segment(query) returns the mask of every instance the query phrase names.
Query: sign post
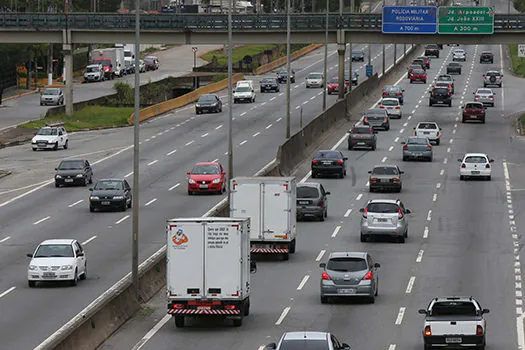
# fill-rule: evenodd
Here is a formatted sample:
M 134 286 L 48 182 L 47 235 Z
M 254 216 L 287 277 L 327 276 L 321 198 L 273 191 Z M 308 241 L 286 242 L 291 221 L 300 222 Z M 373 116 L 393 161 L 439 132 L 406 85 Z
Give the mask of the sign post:
M 366 75 L 367 77 L 371 77 L 373 74 L 373 65 L 371 65 L 367 64 L 366 67 Z
M 427 6 L 384 6 L 382 16 L 382 33 L 387 34 L 435 34 L 437 31 L 437 7 Z
M 494 7 L 465 7 L 445 6 L 443 7 L 439 7 L 438 16 L 438 34 L 494 34 Z

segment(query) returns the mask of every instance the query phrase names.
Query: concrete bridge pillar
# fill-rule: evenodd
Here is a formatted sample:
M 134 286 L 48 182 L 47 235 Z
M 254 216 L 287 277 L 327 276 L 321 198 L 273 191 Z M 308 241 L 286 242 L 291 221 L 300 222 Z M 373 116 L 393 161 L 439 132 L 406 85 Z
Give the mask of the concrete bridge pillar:
M 337 43 L 338 59 L 339 57 L 338 64 L 338 78 L 339 86 L 338 99 L 343 100 L 345 92 L 344 85 L 345 56 L 346 48 L 345 38 L 345 34 L 343 30 L 337 30 Z
M 65 83 L 64 99 L 65 105 L 65 110 L 66 116 L 71 117 L 73 116 L 73 45 L 71 42 L 71 34 L 70 30 L 64 30 L 63 35 L 63 46 L 62 48 L 64 57 Z
M 351 92 L 353 87 L 352 82 L 353 65 L 352 58 L 352 42 L 350 42 L 349 45 L 349 70 L 348 68 L 350 80 L 349 89 L 348 91 Z

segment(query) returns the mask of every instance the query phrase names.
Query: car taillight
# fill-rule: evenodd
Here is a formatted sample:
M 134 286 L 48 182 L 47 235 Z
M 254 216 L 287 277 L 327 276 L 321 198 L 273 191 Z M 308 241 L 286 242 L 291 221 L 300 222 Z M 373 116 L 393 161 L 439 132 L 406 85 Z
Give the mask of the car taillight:
M 424 335 L 427 336 L 431 336 L 432 334 L 431 328 L 430 325 L 427 325 L 424 330 Z
M 426 149 L 427 151 L 431 151 L 432 150 L 432 146 L 431 145 L 427 145 Z
M 400 96 L 402 95 L 402 92 L 398 92 L 397 95 Z
M 408 150 L 408 146 L 406 143 L 403 147 L 403 150 Z
M 362 216 L 363 218 L 367 219 L 368 208 L 365 208 Z
M 451 92 L 449 90 L 448 95 L 449 96 L 451 96 Z
M 417 136 L 417 131 L 414 131 L 414 136 Z
M 400 179 L 396 178 L 395 179 L 394 177 L 393 182 L 398 183 L 400 182 Z
M 354 129 L 353 127 L 350 131 L 350 133 L 354 133 Z
M 331 280 L 331 278 L 327 272 L 325 270 L 322 274 L 321 278 L 323 279 L 321 280 Z
M 490 167 L 491 169 L 490 164 L 487 163 L 485 167 L 486 169 L 490 169 Z
M 493 95 L 490 95 L 489 98 L 492 99 L 493 99 Z
M 466 168 L 466 164 L 464 162 L 461 166 L 461 168 Z
M 385 117 L 383 121 L 383 122 L 387 122 L 389 120 Z
M 371 280 L 373 277 L 372 271 L 368 271 L 365 275 L 362 280 Z
M 475 95 L 475 98 L 480 98 L 480 95 Z
M 344 160 L 341 159 L 337 160 L 337 164 L 340 165 L 344 164 L 343 163 L 343 161 Z
M 383 96 L 387 96 L 388 94 L 388 92 L 383 92 Z
M 320 201 L 317 205 L 319 207 L 324 207 L 324 201 Z
M 440 132 L 438 131 L 436 135 L 438 138 L 440 136 Z
M 369 133 L 373 135 L 374 133 L 373 129 L 371 127 Z
M 395 109 L 401 109 L 401 107 L 400 106 L 396 106 Z
M 415 75 L 411 73 L 410 72 L 410 76 L 413 77 Z
M 366 122 L 368 122 L 368 117 L 364 117 L 363 121 Z
M 403 219 L 404 215 L 401 210 L 402 209 L 398 209 L 398 219 Z
M 377 181 L 377 178 L 370 178 L 370 182 L 373 183 Z
M 312 164 L 314 165 L 318 163 L 318 160 L 312 160 Z
M 386 108 L 382 105 L 379 107 L 382 109 Z
M 476 335 L 483 335 L 484 333 L 483 327 L 481 325 L 477 325 L 476 330 Z
M 453 87 L 450 85 L 448 85 L 448 88 L 451 89 Z

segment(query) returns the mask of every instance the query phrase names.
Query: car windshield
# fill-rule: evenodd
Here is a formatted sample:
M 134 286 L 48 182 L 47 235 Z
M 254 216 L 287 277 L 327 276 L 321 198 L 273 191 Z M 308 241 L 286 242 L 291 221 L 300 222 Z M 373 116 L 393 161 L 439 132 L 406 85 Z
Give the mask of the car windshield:
M 95 190 L 121 190 L 123 189 L 123 185 L 122 181 L 98 181 L 94 187 Z
M 250 87 L 246 86 L 240 86 L 242 87 L 238 87 L 236 90 L 236 92 L 249 92 L 251 91 Z
M 487 161 L 487 159 L 485 157 L 481 156 L 469 156 L 463 161 L 466 163 L 486 163 Z
M 210 95 L 204 95 L 200 97 L 199 98 L 198 102 L 215 102 L 216 100 L 214 96 Z
M 501 74 L 498 72 L 488 72 L 484 75 L 491 76 L 498 76 Z
M 487 89 L 480 89 L 475 93 L 480 94 L 492 94 L 492 91 Z
M 387 87 L 383 90 L 386 92 L 396 92 L 400 91 L 400 89 L 396 87 Z
M 322 74 L 316 73 L 312 73 L 308 75 L 308 79 L 322 79 Z
M 437 79 L 437 81 L 452 81 L 452 78 L 449 76 L 444 75 L 440 75 Z
M 37 135 L 46 136 L 54 136 L 58 135 L 58 130 L 55 128 L 42 128 L 38 131 Z
M 369 110 L 364 112 L 363 115 L 368 117 L 371 118 L 382 118 L 387 116 L 386 111 L 383 109 L 377 109 L 379 110 L 373 109 L 375 110 Z
M 421 123 L 416 127 L 419 129 L 437 129 L 437 125 L 433 123 Z
M 154 63 L 154 59 L 152 58 L 150 58 L 146 57 L 145 59 L 144 57 L 144 62 L 147 63 Z
M 397 204 L 391 203 L 370 203 L 367 208 L 368 208 L 368 212 L 375 213 L 398 213 L 399 208 Z
M 434 316 L 476 316 L 477 314 L 475 305 L 471 302 L 455 301 L 445 302 L 437 302 L 432 306 L 431 315 Z
M 281 70 L 283 71 L 280 71 L 276 74 L 281 75 L 287 76 L 285 75 L 287 75 L 287 71 L 285 70 Z
M 275 83 L 275 79 L 267 78 L 266 78 L 262 80 L 262 83 Z
M 382 166 L 378 167 L 375 167 L 372 172 L 372 174 L 379 175 L 398 175 L 398 171 L 397 168 L 393 167 L 387 167 Z
M 215 174 L 219 174 L 219 169 L 217 166 L 213 165 L 198 165 L 194 167 L 191 173 L 193 174 L 202 175 Z
M 465 53 L 465 51 L 461 49 L 458 49 L 454 50 L 454 53 L 457 54 L 461 54 Z
M 280 343 L 279 350 L 330 350 L 327 340 L 317 339 L 293 339 L 287 340 L 285 339 Z
M 353 133 L 356 134 L 370 134 L 370 128 L 366 127 L 356 127 L 354 128 L 353 129 Z
M 424 70 L 420 69 L 413 69 L 412 73 L 417 74 L 424 74 L 425 72 Z
M 390 99 L 386 99 L 382 101 L 382 105 L 387 106 L 395 106 L 399 105 L 399 101 L 396 99 L 388 100 Z
M 338 78 L 335 77 L 331 79 L 330 83 L 334 84 L 338 84 Z
M 337 159 L 341 159 L 341 156 L 339 152 L 331 151 L 321 151 L 323 152 L 318 152 L 315 157 L 316 158 L 320 158 Z
M 352 51 L 352 55 L 356 56 L 360 56 L 365 54 L 361 51 Z
M 465 108 L 470 109 L 483 109 L 483 105 L 479 103 L 467 103 L 465 107 Z
M 482 55 L 485 56 L 490 56 L 493 54 L 490 52 L 482 52 Z
M 299 198 L 318 198 L 319 196 L 319 192 L 317 188 L 316 187 L 302 186 L 298 186 L 297 188 L 297 192 L 296 197 Z
M 365 260 L 361 258 L 350 258 L 344 257 L 346 258 L 333 258 L 328 261 L 326 269 L 329 270 L 341 272 L 355 272 L 360 271 L 367 270 L 367 264 Z
M 409 65 L 409 70 L 420 69 L 421 69 L 421 66 L 419 65 L 411 65 L 410 67 Z
M 60 91 L 59 89 L 45 89 L 43 93 L 45 95 L 59 95 Z
M 427 138 L 413 137 L 408 139 L 407 144 L 411 144 L 426 145 L 428 143 Z
M 448 65 L 451 67 L 456 66 L 460 66 L 460 64 L 458 63 L 449 63 Z
M 98 66 L 94 67 L 87 67 L 86 70 L 87 73 L 97 72 L 101 71 L 100 70 Z
M 448 89 L 449 83 L 445 82 L 444 82 L 437 82 L 435 85 L 435 86 L 440 87 L 447 87 Z
M 52 245 L 40 245 L 35 253 L 33 257 L 35 258 L 58 257 L 74 257 L 73 252 L 72 246 L 68 244 L 56 244 Z
M 447 95 L 449 92 L 448 88 L 444 89 L 445 88 L 437 88 L 433 90 L 434 94 L 443 95 Z
M 62 161 L 59 166 L 58 169 L 61 170 L 78 170 L 83 169 L 84 162 L 82 161 L 78 161 L 73 160 L 69 161 Z

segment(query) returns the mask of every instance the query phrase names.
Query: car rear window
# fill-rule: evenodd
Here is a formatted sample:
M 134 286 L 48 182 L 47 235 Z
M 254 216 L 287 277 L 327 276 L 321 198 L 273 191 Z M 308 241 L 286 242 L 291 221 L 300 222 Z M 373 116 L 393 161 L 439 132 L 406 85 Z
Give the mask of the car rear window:
M 486 75 L 489 76 L 498 76 L 501 74 L 498 72 L 487 72 Z
M 372 174 L 379 175 L 398 175 L 398 172 L 397 168 L 393 167 L 375 167 L 372 172 Z
M 482 109 L 483 107 L 483 105 L 481 104 L 473 103 L 469 103 L 467 104 L 466 104 L 465 108 L 472 109 Z
M 317 339 L 293 339 L 289 340 L 283 340 L 278 348 L 281 350 L 329 350 L 329 346 L 327 340 Z
M 412 73 L 417 74 L 424 74 L 425 72 L 424 70 L 420 69 L 414 69 L 413 68 Z
M 297 188 L 297 192 L 296 197 L 299 198 L 318 198 L 319 196 L 319 192 L 317 188 L 316 187 L 302 186 L 298 186 Z
M 370 203 L 367 208 L 369 212 L 374 213 L 397 213 L 399 208 L 397 204 L 391 203 Z
M 417 128 L 420 129 L 437 129 L 437 125 L 432 123 L 420 123 Z
M 492 92 L 493 91 L 484 89 L 480 89 L 475 93 L 482 94 L 492 94 Z
M 353 131 L 354 134 L 370 134 L 370 128 L 358 127 L 356 128 L 354 128 Z
M 340 153 L 333 151 L 326 151 L 322 152 L 318 152 L 315 157 L 316 158 L 323 158 L 336 159 L 340 159 L 341 157 Z
M 367 264 L 364 258 L 349 258 L 345 257 L 343 258 L 333 258 L 328 261 L 327 268 L 329 270 L 343 272 L 353 272 L 367 270 Z
M 464 162 L 467 163 L 486 163 L 487 161 L 487 159 L 485 157 L 481 156 L 469 156 L 468 158 L 467 156 Z
M 419 138 L 414 137 L 413 138 L 409 138 L 407 141 L 408 144 L 413 144 L 426 145 L 428 143 L 427 138 L 417 137 Z
M 437 88 L 433 90 L 434 92 L 434 94 L 441 94 L 448 95 L 449 91 L 447 87 L 446 89 L 444 88 Z
M 471 302 L 459 301 L 448 301 L 446 302 L 438 302 L 433 305 L 431 312 L 431 316 L 455 316 L 459 315 L 466 316 L 476 316 L 477 313 L 475 305 Z
M 384 100 L 382 101 L 382 105 L 387 106 L 395 106 L 399 105 L 399 101 L 396 99 L 394 100 Z

